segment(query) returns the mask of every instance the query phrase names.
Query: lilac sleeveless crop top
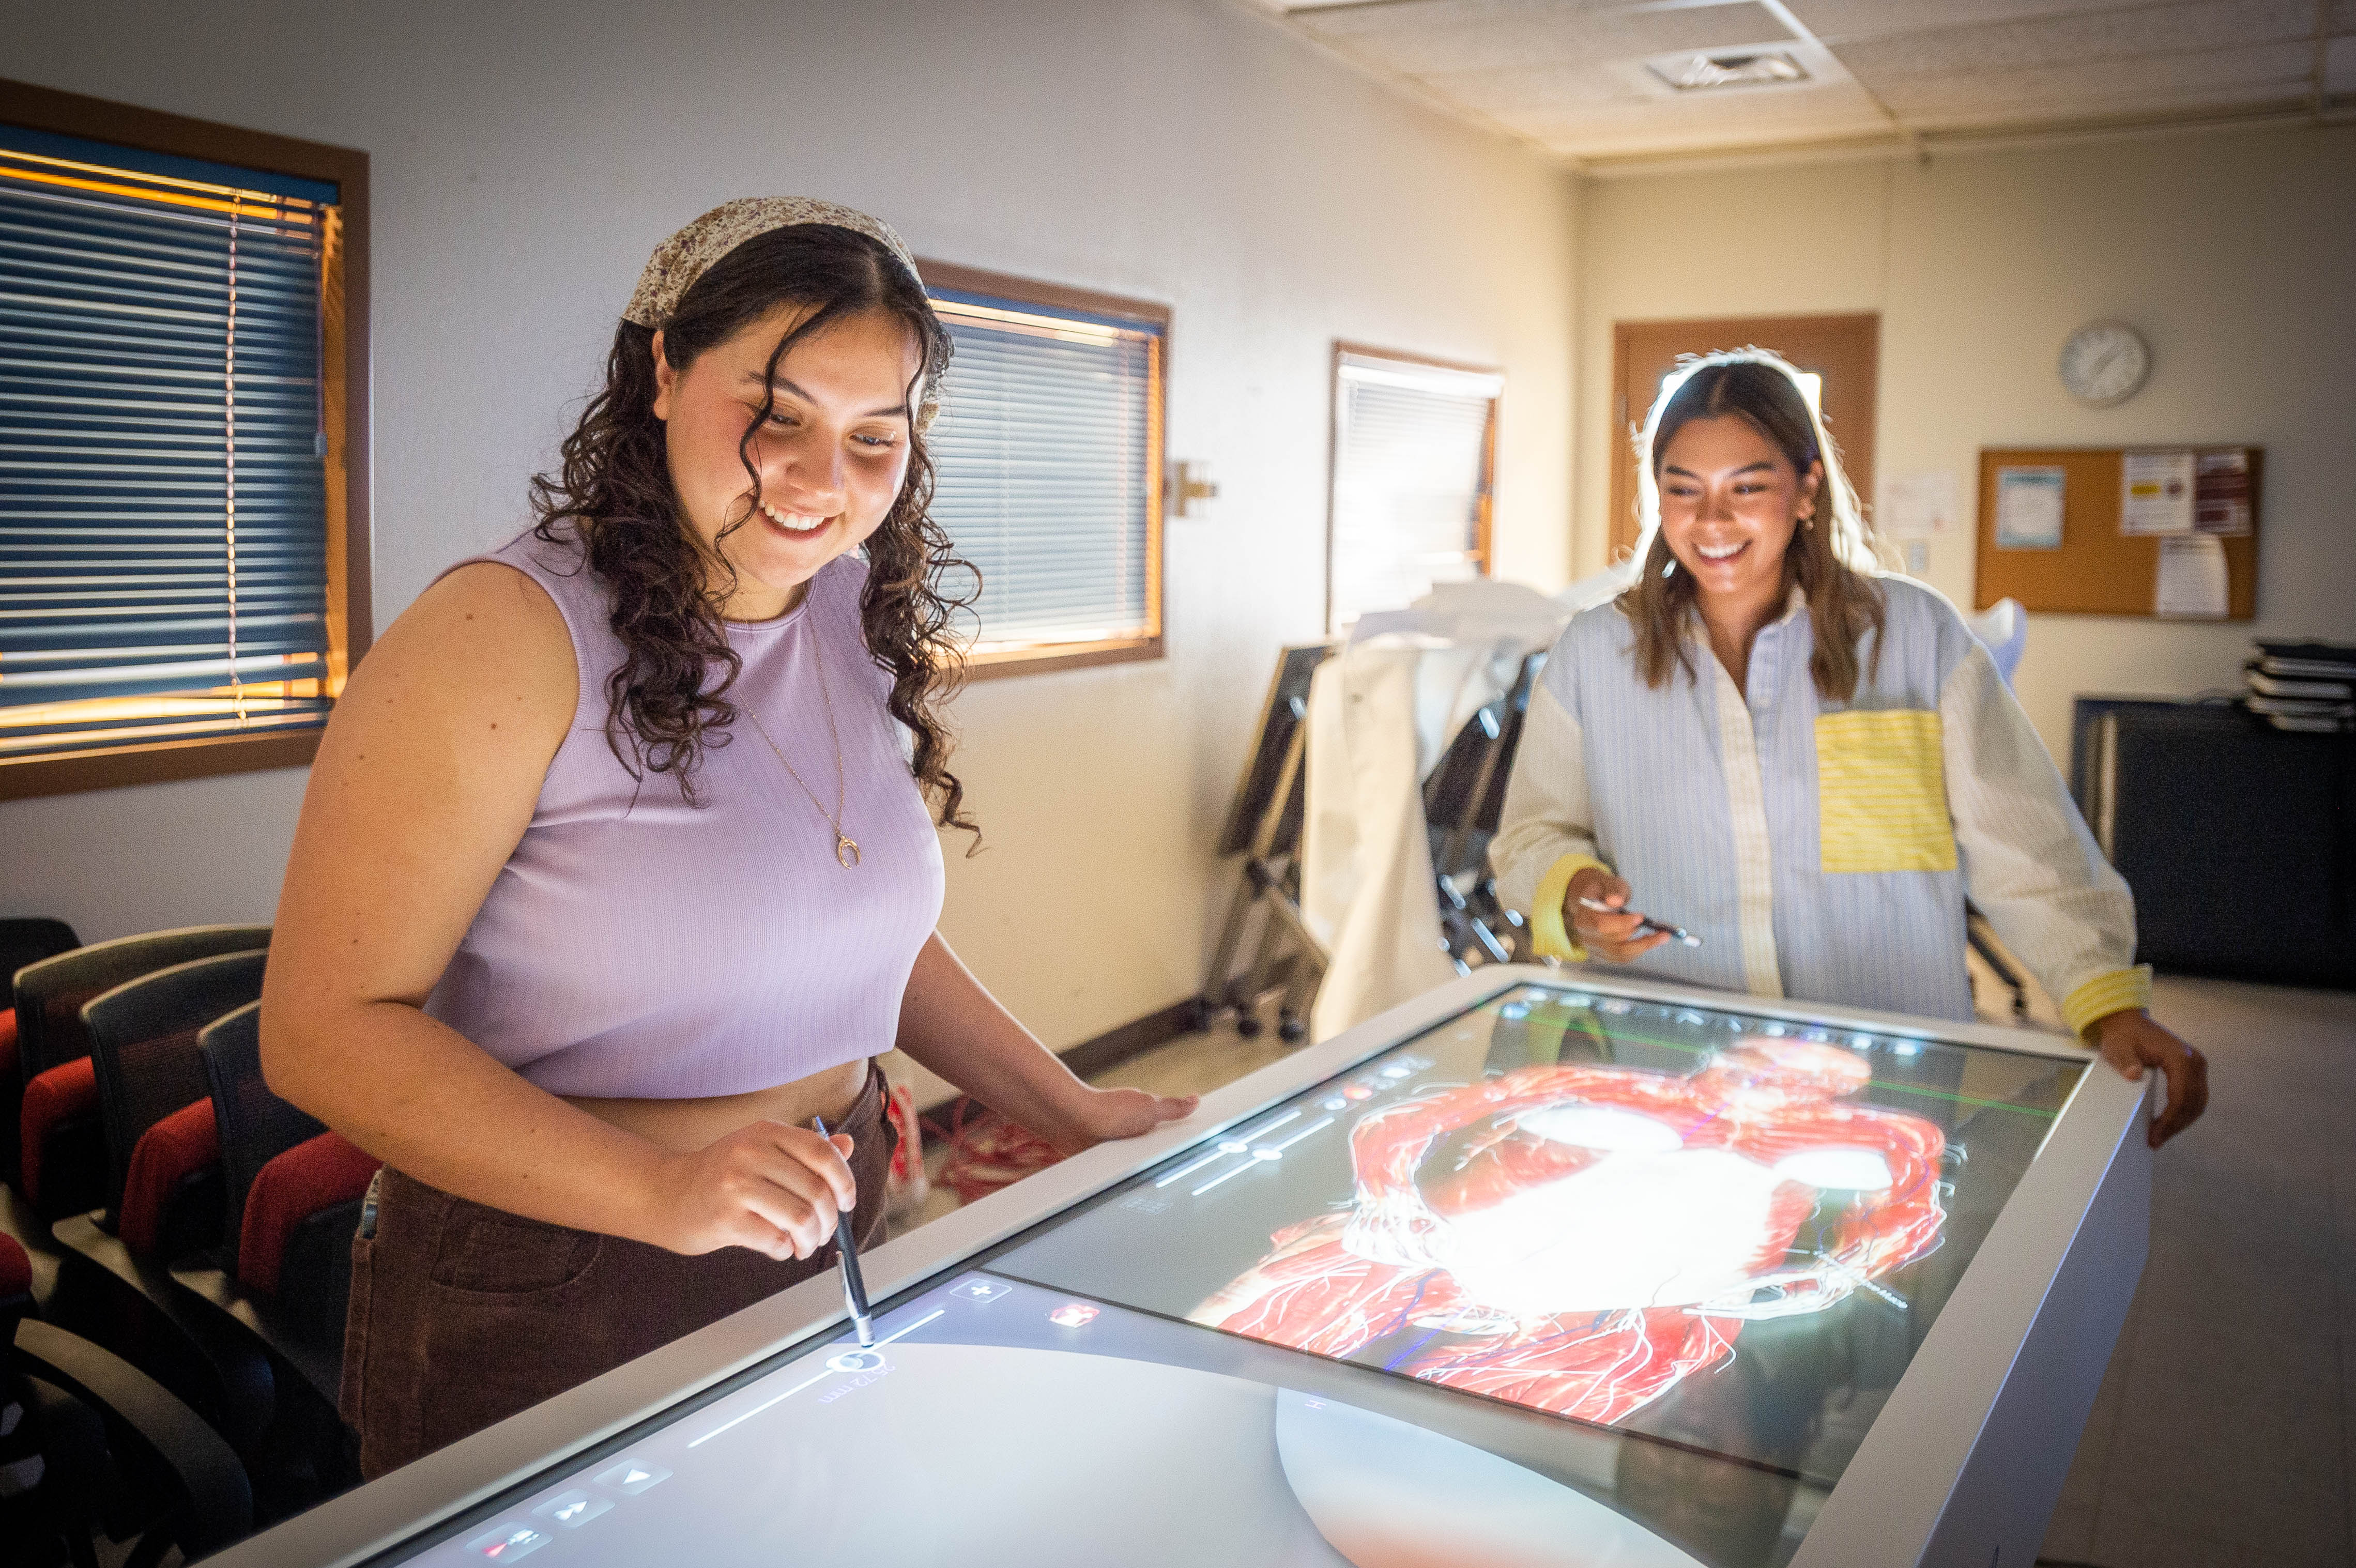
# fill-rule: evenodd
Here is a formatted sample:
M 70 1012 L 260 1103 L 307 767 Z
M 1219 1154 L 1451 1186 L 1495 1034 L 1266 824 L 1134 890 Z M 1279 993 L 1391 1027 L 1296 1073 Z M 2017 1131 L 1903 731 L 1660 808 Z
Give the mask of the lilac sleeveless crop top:
M 571 543 L 549 544 L 528 531 L 487 557 L 526 572 L 552 596 L 569 629 L 581 680 L 574 722 L 550 764 L 532 817 L 424 1008 L 533 1083 L 558 1094 L 605 1097 L 701 1098 L 769 1088 L 893 1047 L 905 984 L 943 905 L 944 869 L 938 840 L 885 702 L 890 680 L 867 654 L 858 612 L 866 565 L 846 555 L 820 570 L 797 610 L 774 621 L 726 628 L 744 667 L 728 698 L 741 709 L 724 744 L 704 750 L 696 779 L 700 805 L 686 805 L 673 773 L 633 778 L 608 747 L 606 680 L 623 655 L 610 626 L 610 595 Z M 837 778 L 816 656 L 820 649 L 843 757 L 842 827 L 862 853 L 853 869 L 838 863 L 834 831 L 747 715 L 756 712 L 777 747 L 831 807 Z

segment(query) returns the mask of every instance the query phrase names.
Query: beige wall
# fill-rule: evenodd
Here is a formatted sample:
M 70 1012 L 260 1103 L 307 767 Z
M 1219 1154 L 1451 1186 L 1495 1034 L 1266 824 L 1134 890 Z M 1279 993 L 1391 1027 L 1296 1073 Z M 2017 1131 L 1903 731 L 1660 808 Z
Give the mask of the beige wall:
M 1330 343 L 1342 337 L 1506 368 L 1497 539 L 1505 571 L 1547 582 L 1566 571 L 1574 189 L 1559 169 L 1404 101 L 1220 0 L 921 0 L 867 5 L 544 3 L 195 8 L 150 0 L 9 8 L 6 74 L 52 86 L 369 150 L 376 185 L 376 613 L 385 624 L 444 566 L 519 527 L 525 476 L 548 460 L 648 249 L 669 230 L 719 200 L 751 193 L 819 193 L 878 212 L 928 256 L 1171 303 L 1171 453 L 1208 465 L 1221 498 L 1169 529 L 1167 660 L 978 685 L 958 705 L 972 802 L 991 837 L 979 859 L 952 859 L 946 930 L 980 973 L 1053 1044 L 1070 1044 L 1191 994 L 1228 868 L 1208 855 L 1278 645 L 1322 634 Z M 181 923 L 271 915 L 304 777 L 298 771 L 0 805 L 0 912 L 65 915 L 91 939 Z
M 1589 183 L 1581 213 L 1575 561 L 1581 571 L 1601 566 L 1608 529 L 1612 324 L 1621 320 L 1876 309 L 1883 315 L 1876 464 L 1882 474 L 1947 469 L 1970 491 L 1982 445 L 2249 443 L 2267 447 L 2256 624 L 2173 624 L 2136 618 L 2035 615 L 2017 688 L 2050 748 L 2066 762 L 2070 699 L 2080 692 L 2182 693 L 2235 684 L 2253 635 L 2356 638 L 2356 519 L 2346 482 L 2356 443 L 2356 129 L 2297 129 L 2182 134 L 1940 157 L 1933 163 L 1815 165 Z M 2140 395 L 2109 411 L 2083 409 L 2062 390 L 2053 366 L 2069 332 L 2101 316 L 2128 320 L 2153 344 L 2155 369 Z M 1967 530 L 1930 543 L 1928 579 L 1968 609 L 1975 547 Z

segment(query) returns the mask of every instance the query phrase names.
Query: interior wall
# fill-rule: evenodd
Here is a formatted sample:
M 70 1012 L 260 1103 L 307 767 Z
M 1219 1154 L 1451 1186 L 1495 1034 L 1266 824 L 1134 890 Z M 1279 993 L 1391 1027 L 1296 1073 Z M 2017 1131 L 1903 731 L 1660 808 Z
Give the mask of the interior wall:
M 2077 693 L 2183 694 L 2241 684 L 2240 666 L 2254 635 L 2356 638 L 2356 539 L 2343 479 L 2356 433 L 2348 381 L 2356 353 L 2356 297 L 2348 286 L 2356 249 L 2356 128 L 2296 128 L 2187 133 L 1937 156 L 1931 162 L 1821 164 L 1590 182 L 1581 216 L 1575 558 L 1580 571 L 1600 569 L 1608 535 L 1609 464 L 1617 459 L 1610 405 L 1612 324 L 1622 320 L 1874 310 L 1883 316 L 1876 458 L 1881 475 L 1944 470 L 1957 474 L 1966 513 L 1955 533 L 1929 541 L 1927 579 L 1967 610 L 1973 598 L 1975 548 L 1970 512 L 1982 446 L 2243 443 L 2266 447 L 2255 624 L 2034 614 L 2016 687 L 2051 751 L 2066 764 L 2071 699 Z M 2153 346 L 2154 369 L 2139 395 L 2108 411 L 2085 408 L 2064 393 L 2054 368 L 2062 341 L 2078 326 L 2106 316 L 2132 323 Z
M 1558 167 L 1412 105 L 1221 0 L 892 0 L 857 5 L 587 1 L 315 7 L 274 0 L 197 9 L 149 0 L 87 0 L 75 6 L 8 6 L 6 74 L 48 86 L 369 151 L 374 177 L 375 614 L 384 626 L 444 567 L 521 527 L 525 477 L 546 463 L 602 361 L 619 309 L 654 243 L 709 206 L 743 194 L 823 194 L 884 216 L 925 256 L 1170 303 L 1169 452 L 1208 467 L 1219 499 L 1168 528 L 1165 660 L 982 682 L 959 699 L 960 760 L 987 847 L 969 860 L 952 837 L 946 933 L 988 983 L 1053 1045 L 1069 1045 L 1190 995 L 1232 868 L 1209 854 L 1279 645 L 1322 635 L 1331 342 L 1343 338 L 1505 368 L 1496 528 L 1501 571 L 1553 588 L 1566 574 L 1575 189 Z M 68 917 L 88 940 L 190 922 L 270 917 L 305 777 L 299 770 L 0 805 L 0 910 Z

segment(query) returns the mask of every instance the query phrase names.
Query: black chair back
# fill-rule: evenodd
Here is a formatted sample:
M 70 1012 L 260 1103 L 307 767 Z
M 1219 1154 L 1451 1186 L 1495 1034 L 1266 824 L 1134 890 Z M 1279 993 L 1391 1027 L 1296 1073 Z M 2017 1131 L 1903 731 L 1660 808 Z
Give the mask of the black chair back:
M 1455 736 L 1424 784 L 1423 794 L 1436 873 L 1445 877 L 1478 869 L 1488 840 L 1497 827 L 1530 694 L 1547 656 L 1543 651 L 1525 656 L 1512 688 L 1472 715 Z
M 81 944 L 71 926 L 61 921 L 45 918 L 0 918 L 0 975 L 12 978 L 17 969 L 78 948 Z
M 44 1071 L 91 1052 L 80 1017 L 85 1003 L 137 976 L 195 959 L 220 954 L 267 949 L 272 930 L 268 925 L 204 925 L 136 935 L 80 947 L 17 970 L 14 977 L 21 1073 L 26 1083 Z
M 134 1147 L 152 1125 L 209 1093 L 198 1034 L 207 1024 L 259 998 L 267 955 L 266 949 L 218 954 L 149 973 L 111 989 L 85 1005 L 80 1017 L 91 1044 L 109 1158 L 108 1210 L 119 1211 Z
M 327 1131 L 325 1125 L 273 1093 L 263 1080 L 259 1053 L 260 1004 L 257 1000 L 220 1019 L 198 1032 L 198 1043 L 220 1129 L 225 1182 L 224 1254 L 226 1271 L 235 1278 L 245 1202 L 262 1168 L 275 1157 Z

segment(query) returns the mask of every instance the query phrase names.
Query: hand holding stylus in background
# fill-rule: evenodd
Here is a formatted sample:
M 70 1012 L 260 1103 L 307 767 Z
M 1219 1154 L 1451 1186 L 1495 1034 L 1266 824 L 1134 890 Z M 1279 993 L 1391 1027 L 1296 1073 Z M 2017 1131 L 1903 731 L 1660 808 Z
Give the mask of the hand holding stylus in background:
M 1580 870 L 1571 880 L 1565 897 L 1565 923 L 1591 955 L 1611 963 L 1626 963 L 1674 938 L 1698 946 L 1699 940 L 1676 929 L 1655 923 L 1627 906 L 1633 891 L 1626 880 L 1593 866 Z

